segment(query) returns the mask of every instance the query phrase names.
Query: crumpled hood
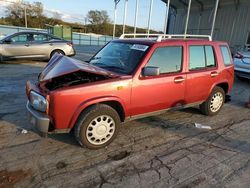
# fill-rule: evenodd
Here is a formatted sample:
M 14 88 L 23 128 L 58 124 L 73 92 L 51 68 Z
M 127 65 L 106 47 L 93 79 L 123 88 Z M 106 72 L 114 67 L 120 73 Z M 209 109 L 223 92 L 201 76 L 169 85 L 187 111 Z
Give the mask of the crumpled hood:
M 79 71 L 87 72 L 110 77 L 116 77 L 120 76 L 120 75 L 104 69 L 97 67 L 85 62 L 64 56 L 60 54 L 55 54 L 48 63 L 39 76 L 39 82 L 44 82 L 52 79 L 57 77 L 72 73 Z

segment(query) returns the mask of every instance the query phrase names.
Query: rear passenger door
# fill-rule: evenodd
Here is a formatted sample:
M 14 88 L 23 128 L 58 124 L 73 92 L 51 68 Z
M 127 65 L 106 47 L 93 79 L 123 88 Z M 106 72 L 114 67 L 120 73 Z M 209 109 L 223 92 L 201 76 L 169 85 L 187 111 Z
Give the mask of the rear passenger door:
M 217 61 L 216 59 L 214 47 L 211 45 L 188 45 L 188 65 L 187 78 L 186 87 L 185 100 L 188 104 L 192 103 L 201 102 L 207 99 L 212 86 L 219 78 L 219 73 L 217 70 Z
M 49 56 L 51 51 L 52 46 L 51 45 L 48 40 L 48 35 L 39 33 L 34 33 L 33 36 L 34 39 L 31 44 L 32 50 L 33 53 L 35 57 L 44 58 Z

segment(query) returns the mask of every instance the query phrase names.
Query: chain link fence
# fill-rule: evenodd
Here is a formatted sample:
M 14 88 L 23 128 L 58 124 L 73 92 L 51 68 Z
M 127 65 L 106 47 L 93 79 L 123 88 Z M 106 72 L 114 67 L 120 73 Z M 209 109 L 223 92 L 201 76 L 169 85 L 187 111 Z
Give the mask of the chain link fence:
M 112 40 L 112 36 L 101 35 L 85 33 L 79 33 L 73 32 L 72 39 L 73 43 L 76 45 L 88 45 L 92 46 L 93 45 L 102 46 Z M 0 39 L 4 37 L 5 36 L 18 32 L 25 31 L 32 31 L 47 32 L 47 30 L 45 29 L 32 28 L 18 27 L 14 26 L 0 25 Z

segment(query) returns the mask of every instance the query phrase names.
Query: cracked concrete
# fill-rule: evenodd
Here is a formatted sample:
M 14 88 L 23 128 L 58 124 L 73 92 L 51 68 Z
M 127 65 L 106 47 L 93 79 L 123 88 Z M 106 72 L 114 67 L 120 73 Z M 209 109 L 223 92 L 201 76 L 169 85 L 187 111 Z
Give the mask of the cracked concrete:
M 46 63 L 40 62 L 13 62 L 0 64 L 0 165 L 0 187 L 104 187 L 214 187 L 250 187 L 250 111 L 246 106 L 250 92 L 250 82 L 235 80 L 234 88 L 231 94 L 233 100 L 226 103 L 221 112 L 213 117 L 208 117 L 201 114 L 198 109 L 193 108 L 177 111 L 171 111 L 159 116 L 150 117 L 124 124 L 119 135 L 113 143 L 107 147 L 99 150 L 90 150 L 79 147 L 72 134 L 52 135 L 45 139 L 40 137 L 27 119 L 25 109 L 26 99 L 24 87 L 26 80 L 35 80 L 39 72 Z M 194 123 L 198 123 L 211 126 L 211 130 L 200 129 L 194 128 Z M 21 134 L 20 129 L 28 129 L 28 134 Z M 16 172 L 21 172 L 25 175 L 16 176 Z

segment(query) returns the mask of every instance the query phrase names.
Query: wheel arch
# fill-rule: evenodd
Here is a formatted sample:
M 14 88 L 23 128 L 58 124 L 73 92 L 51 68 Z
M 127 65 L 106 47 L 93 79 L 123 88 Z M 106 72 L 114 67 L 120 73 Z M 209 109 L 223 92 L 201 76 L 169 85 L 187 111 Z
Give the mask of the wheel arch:
M 95 105 L 101 104 L 105 104 L 111 107 L 115 110 L 116 110 L 120 118 L 121 122 L 124 122 L 126 115 L 126 111 L 124 103 L 118 98 L 114 97 L 106 97 L 104 98 L 100 98 L 91 100 L 83 103 L 79 105 L 79 106 L 75 112 L 72 118 L 71 119 L 69 126 L 69 128 L 73 128 L 77 120 L 82 113 L 89 108 Z
M 209 92 L 207 97 L 209 97 L 209 96 L 215 87 L 219 87 L 223 89 L 226 95 L 229 91 L 229 83 L 225 80 L 223 81 L 218 83 L 214 83 Z
M 227 94 L 229 90 L 229 84 L 227 82 L 224 82 L 220 83 L 214 86 L 220 87 L 224 90 L 225 94 Z
M 65 56 L 65 52 L 61 49 L 59 49 L 55 48 L 57 49 L 53 49 L 50 54 L 50 58 L 51 58 L 54 52 L 59 51 L 61 51 Z

